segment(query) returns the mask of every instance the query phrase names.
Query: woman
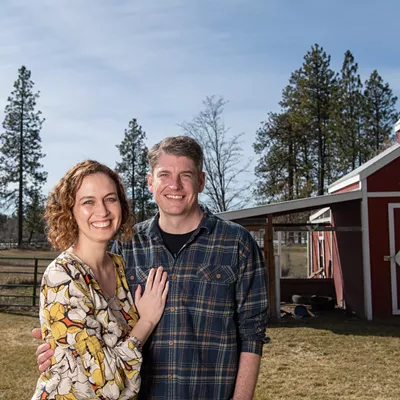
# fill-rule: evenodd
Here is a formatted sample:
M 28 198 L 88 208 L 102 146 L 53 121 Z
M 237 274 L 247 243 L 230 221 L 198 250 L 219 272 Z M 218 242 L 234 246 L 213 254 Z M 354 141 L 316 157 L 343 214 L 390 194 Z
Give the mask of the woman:
M 48 227 L 48 239 L 53 246 L 64 251 L 48 266 L 43 276 L 40 298 L 40 316 L 43 339 L 47 341 L 55 352 L 49 369 L 39 378 L 33 399 L 71 400 L 76 399 L 135 399 L 140 387 L 141 348 L 162 316 L 168 291 L 167 275 L 160 267 L 150 273 L 142 296 L 140 285 L 135 293 L 135 305 L 125 278 L 123 258 L 107 251 L 108 242 L 118 234 L 125 240 L 131 239 L 133 222 L 124 190 L 117 174 L 106 166 L 95 161 L 87 160 L 72 167 L 55 187 L 50 195 L 46 208 L 45 217 Z

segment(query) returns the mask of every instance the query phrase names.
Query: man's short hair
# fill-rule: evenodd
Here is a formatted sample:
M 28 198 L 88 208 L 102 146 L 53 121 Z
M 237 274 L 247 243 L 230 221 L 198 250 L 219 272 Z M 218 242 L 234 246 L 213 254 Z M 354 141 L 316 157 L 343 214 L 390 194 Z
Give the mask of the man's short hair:
M 159 158 L 162 153 L 179 157 L 186 157 L 190 159 L 194 162 L 199 173 L 201 173 L 203 169 L 203 164 L 204 156 L 203 151 L 199 143 L 194 139 L 188 136 L 177 136 L 173 137 L 167 137 L 152 147 L 148 154 L 151 172 L 153 172 L 158 162 Z

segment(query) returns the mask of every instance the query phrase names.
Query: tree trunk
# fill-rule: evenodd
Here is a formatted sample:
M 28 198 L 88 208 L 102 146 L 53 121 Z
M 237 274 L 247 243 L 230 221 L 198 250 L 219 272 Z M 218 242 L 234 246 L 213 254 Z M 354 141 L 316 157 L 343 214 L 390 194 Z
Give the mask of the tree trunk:
M 18 214 L 18 245 L 19 249 L 22 245 L 23 233 L 23 149 L 24 151 L 23 142 L 23 125 L 24 107 L 23 98 L 21 102 L 20 130 L 20 137 L 19 160 L 19 183 Z

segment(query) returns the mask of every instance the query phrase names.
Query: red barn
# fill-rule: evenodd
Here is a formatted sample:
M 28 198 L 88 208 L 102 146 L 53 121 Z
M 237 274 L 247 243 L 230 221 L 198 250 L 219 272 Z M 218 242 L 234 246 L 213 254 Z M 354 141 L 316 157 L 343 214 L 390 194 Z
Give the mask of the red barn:
M 395 127 L 398 137 L 398 142 L 375 157 L 331 185 L 328 190 L 330 194 L 344 193 L 351 191 L 360 191 L 362 195 L 360 210 L 356 208 L 342 207 L 332 210 L 331 221 L 333 227 L 345 218 L 352 225 L 356 225 L 361 222 L 362 233 L 361 238 L 361 246 L 354 239 L 347 243 L 339 243 L 339 232 L 333 232 L 333 277 L 335 281 L 336 294 L 339 305 L 346 306 L 345 290 L 351 290 L 350 295 L 356 300 L 358 310 L 362 309 L 360 302 L 361 289 L 356 286 L 363 282 L 364 314 L 368 319 L 377 318 L 386 318 L 393 315 L 400 315 L 400 139 L 400 120 Z M 362 256 L 355 254 L 362 248 Z
M 314 278 L 315 272 L 323 271 L 323 276 L 333 279 L 338 305 L 370 320 L 390 317 L 400 315 L 400 119 L 395 127 L 398 137 L 398 143 L 383 151 L 375 157 L 332 184 L 328 189 L 328 195 L 296 200 L 218 214 L 224 219 L 233 220 L 253 230 L 260 229 L 267 231 L 266 219 L 272 221 L 273 216 L 293 213 L 305 210 L 319 210 L 310 217 L 310 224 L 318 225 L 325 224 L 325 228 L 318 231 L 310 229 L 308 249 L 309 276 Z M 269 288 L 271 292 L 272 316 L 279 316 L 279 310 L 281 285 L 280 272 L 269 266 L 270 274 Z M 266 235 L 264 242 L 269 241 L 270 253 L 274 251 L 272 241 Z M 268 249 L 264 249 L 268 263 L 273 264 L 273 258 L 268 256 Z M 273 229 L 273 223 L 269 222 L 269 230 Z

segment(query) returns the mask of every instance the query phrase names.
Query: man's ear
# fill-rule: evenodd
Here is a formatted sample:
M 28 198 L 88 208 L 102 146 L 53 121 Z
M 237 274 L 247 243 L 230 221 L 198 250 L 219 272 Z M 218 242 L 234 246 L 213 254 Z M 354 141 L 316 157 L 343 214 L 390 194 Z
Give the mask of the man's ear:
M 201 172 L 199 178 L 199 193 L 201 193 L 203 191 L 205 184 L 206 177 L 205 172 Z
M 152 193 L 153 193 L 153 178 L 151 173 L 150 171 L 147 175 L 147 179 L 149 191 Z

